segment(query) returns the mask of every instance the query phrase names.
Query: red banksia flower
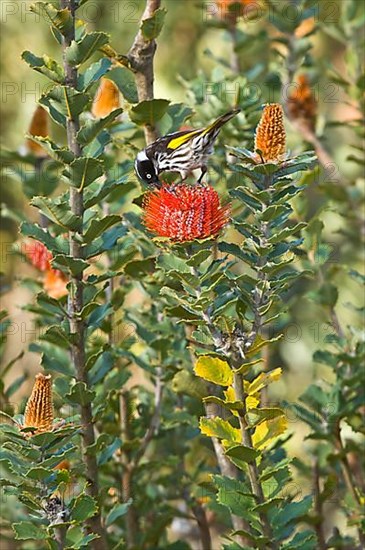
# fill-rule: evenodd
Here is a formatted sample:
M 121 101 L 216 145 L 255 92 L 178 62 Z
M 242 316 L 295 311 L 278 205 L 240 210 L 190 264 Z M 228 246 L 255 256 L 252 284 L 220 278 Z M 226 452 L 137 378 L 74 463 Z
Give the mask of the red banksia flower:
M 181 184 L 173 188 L 166 186 L 146 193 L 143 205 L 144 213 L 144 223 L 148 230 L 161 237 L 167 237 L 174 241 L 181 242 L 216 236 L 227 223 L 230 216 L 230 205 L 222 206 L 218 194 L 212 187 L 192 186 Z
M 44 274 L 43 285 L 46 293 L 53 298 L 58 299 L 67 294 L 67 290 L 66 286 L 68 282 L 67 278 L 61 271 L 53 269 L 51 266 L 52 254 L 48 250 L 43 243 L 34 240 L 26 243 L 25 246 L 24 252 L 26 256 L 32 264 L 35 267 Z
M 45 375 L 40 373 L 36 375 L 34 384 L 31 395 L 28 400 L 25 411 L 23 428 L 30 427 L 36 428 L 35 433 L 39 433 L 51 431 L 53 426 L 53 408 L 51 375 Z
M 43 107 L 39 105 L 36 109 L 34 113 L 27 133 L 33 136 L 47 137 L 49 133 L 48 124 L 49 120 L 47 111 Z M 28 150 L 38 157 L 45 157 L 48 155 L 45 151 L 42 146 L 35 142 L 30 139 L 26 139 L 26 146 Z
M 286 134 L 283 119 L 283 109 L 281 105 L 276 103 L 265 105 L 260 121 L 256 129 L 255 142 L 255 151 L 260 149 L 262 159 L 266 162 L 273 162 L 280 161 L 285 152 L 286 138 Z
M 288 98 L 287 107 L 289 115 L 292 119 L 303 121 L 308 128 L 314 132 L 317 114 L 317 102 L 311 89 L 309 81 L 306 75 L 302 74 L 298 78 L 297 86 L 290 94 Z
M 45 272 L 52 269 L 50 262 L 52 259 L 52 254 L 48 250 L 43 243 L 33 240 L 25 244 L 24 252 L 27 257 L 34 267 L 36 267 L 40 272 Z
M 94 99 L 91 111 L 95 118 L 103 118 L 107 116 L 114 110 L 120 107 L 120 97 L 119 90 L 113 81 L 106 78 L 102 78 Z

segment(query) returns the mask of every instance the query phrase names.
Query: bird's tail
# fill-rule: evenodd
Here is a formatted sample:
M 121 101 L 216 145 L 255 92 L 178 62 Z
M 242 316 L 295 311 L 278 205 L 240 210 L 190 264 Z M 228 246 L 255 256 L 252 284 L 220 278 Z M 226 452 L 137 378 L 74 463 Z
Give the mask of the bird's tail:
M 242 110 L 240 109 L 235 109 L 233 110 L 228 112 L 223 115 L 214 121 L 211 125 L 206 128 L 203 134 L 214 133 L 235 116 Z

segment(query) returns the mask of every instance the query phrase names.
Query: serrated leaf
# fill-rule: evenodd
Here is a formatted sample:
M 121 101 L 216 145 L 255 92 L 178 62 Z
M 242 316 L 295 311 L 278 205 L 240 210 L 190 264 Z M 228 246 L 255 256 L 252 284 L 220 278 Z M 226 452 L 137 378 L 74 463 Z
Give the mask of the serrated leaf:
M 26 137 L 34 141 L 42 146 L 49 155 L 50 157 L 59 162 L 69 164 L 74 160 L 74 156 L 72 152 L 68 149 L 64 147 L 59 146 L 47 137 L 35 136 L 27 135 Z
M 279 367 L 271 371 L 261 373 L 248 385 L 247 390 L 248 395 L 252 395 L 260 391 L 265 387 L 271 383 L 279 380 L 282 374 L 282 369 Z
M 72 28 L 73 23 L 71 14 L 69 10 L 65 8 L 66 9 L 57 10 L 51 3 L 37 1 L 31 5 L 30 9 L 35 13 L 41 15 L 45 20 L 59 31 L 65 36 Z
M 31 68 L 47 77 L 55 82 L 60 84 L 64 83 L 64 73 L 62 67 L 53 59 L 46 55 L 39 57 L 27 50 L 22 53 L 22 58 Z
M 71 519 L 76 522 L 83 523 L 87 519 L 93 516 L 97 513 L 98 508 L 96 502 L 92 497 L 88 495 L 83 494 L 78 496 L 73 503 L 71 510 Z
M 246 462 L 252 462 L 260 455 L 259 451 L 252 448 L 241 445 L 230 447 L 226 449 L 225 454 L 230 457 Z
M 86 61 L 98 50 L 109 42 L 109 37 L 106 33 L 100 32 L 93 32 L 91 33 L 87 33 L 78 41 L 72 41 L 71 45 L 66 49 L 65 54 L 66 59 L 71 65 L 76 66 L 80 65 Z
M 66 86 L 56 86 L 41 96 L 39 103 L 45 107 L 55 122 L 65 127 L 67 118 L 72 119 L 76 118 L 86 107 L 90 103 L 90 98 L 83 93 L 77 92 L 73 88 Z
M 267 420 L 271 420 L 280 416 L 284 416 L 284 412 L 278 408 L 259 408 L 255 407 L 248 411 L 245 416 L 250 427 L 256 426 L 262 422 Z
M 262 422 L 256 427 L 252 437 L 252 441 L 255 449 L 261 450 L 265 448 L 271 444 L 275 439 L 284 433 L 287 429 L 288 422 L 286 416 L 281 416 L 270 420 L 266 420 Z
M 233 375 L 232 371 L 227 362 L 222 360 L 217 357 L 206 355 L 199 357 L 195 365 L 194 370 L 196 375 L 210 382 L 223 386 L 230 386 L 233 382 Z
M 52 237 L 46 229 L 42 228 L 36 224 L 26 222 L 21 223 L 21 233 L 25 236 L 31 237 L 41 242 L 45 245 L 48 250 L 55 254 L 57 253 L 62 254 L 68 254 L 69 250 L 69 245 L 68 240 L 61 236 L 57 237 Z
M 47 533 L 41 529 L 39 525 L 35 525 L 31 522 L 22 521 L 22 522 L 13 524 L 12 527 L 15 533 L 15 540 L 45 540 L 47 537 Z
M 83 406 L 88 404 L 92 402 L 95 397 L 95 392 L 88 389 L 84 382 L 77 382 L 71 389 L 70 393 L 66 394 L 65 397 L 68 401 L 79 404 Z
M 87 120 L 78 132 L 77 137 L 78 142 L 85 145 L 91 142 L 98 134 L 100 132 L 118 117 L 124 110 L 120 108 L 115 110 L 105 117 L 97 120 Z
M 70 165 L 70 170 L 71 184 L 81 190 L 89 185 L 94 181 L 103 175 L 103 164 L 99 160 L 88 157 L 82 157 L 73 161 Z
M 93 84 L 101 79 L 109 70 L 113 63 L 107 58 L 103 57 L 102 59 L 92 64 L 86 69 L 84 73 L 80 74 L 78 78 L 78 89 L 81 91 L 86 91 Z
M 210 437 L 215 437 L 230 442 L 240 442 L 241 437 L 240 430 L 232 426 L 229 422 L 218 417 L 213 418 L 201 417 L 200 419 L 199 426 L 202 434 L 206 435 Z
M 145 39 L 151 41 L 158 37 L 163 27 L 164 20 L 167 12 L 164 8 L 158 8 L 151 17 L 143 20 L 141 26 L 141 30 L 143 35 Z
M 101 219 L 92 219 L 89 227 L 84 235 L 83 239 L 85 243 L 91 243 L 95 239 L 105 232 L 105 231 L 113 226 L 118 223 L 122 223 L 122 218 L 117 215 L 106 216 Z
M 149 125 L 154 126 L 163 116 L 166 112 L 170 103 L 170 101 L 162 99 L 156 99 L 152 100 L 148 100 L 140 102 L 140 103 L 132 108 L 130 112 L 130 119 L 138 125 Z
M 67 230 L 75 231 L 79 229 L 81 224 L 81 219 L 76 216 L 71 212 L 67 203 L 45 197 L 33 197 L 31 204 L 39 209 L 48 219 Z

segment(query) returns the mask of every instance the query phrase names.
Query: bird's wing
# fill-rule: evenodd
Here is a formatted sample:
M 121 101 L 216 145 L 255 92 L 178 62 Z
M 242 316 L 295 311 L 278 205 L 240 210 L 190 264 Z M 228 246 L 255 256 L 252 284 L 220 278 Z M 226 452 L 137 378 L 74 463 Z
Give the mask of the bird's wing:
M 178 149 L 178 148 L 203 131 L 202 129 L 198 129 L 198 130 L 189 131 L 185 132 L 179 132 L 171 135 L 169 140 L 168 140 L 166 145 L 168 149 L 174 150 Z

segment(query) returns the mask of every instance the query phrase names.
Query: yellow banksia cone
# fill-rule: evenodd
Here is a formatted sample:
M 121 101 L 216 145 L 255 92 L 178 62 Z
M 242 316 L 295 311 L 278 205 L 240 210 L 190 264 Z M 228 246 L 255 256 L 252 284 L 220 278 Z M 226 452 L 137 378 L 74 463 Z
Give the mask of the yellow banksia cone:
M 34 113 L 27 133 L 33 136 L 46 137 L 49 135 L 49 118 L 47 112 L 42 106 L 38 105 Z M 38 157 L 45 157 L 48 155 L 45 151 L 42 146 L 35 142 L 30 139 L 26 139 L 26 144 L 27 150 L 33 154 Z
M 291 119 L 300 120 L 312 131 L 314 131 L 316 122 L 317 112 L 317 102 L 315 97 L 311 90 L 310 83 L 306 75 L 303 74 L 298 76 L 298 80 L 297 85 L 293 91 L 289 94 L 287 105 L 288 113 Z
M 109 115 L 111 112 L 120 107 L 120 97 L 119 90 L 113 81 L 106 78 L 102 78 L 98 89 L 95 96 L 92 107 L 92 113 L 95 118 L 103 118 Z
M 51 375 L 45 375 L 41 373 L 36 375 L 34 384 L 31 395 L 28 400 L 25 411 L 23 428 L 32 427 L 36 428 L 35 433 L 39 433 L 52 431 L 54 415 L 53 414 L 52 386 Z
M 285 152 L 286 138 L 286 134 L 283 119 L 283 109 L 281 105 L 276 103 L 265 105 L 260 121 L 256 129 L 255 142 L 255 151 L 260 149 L 260 157 L 265 162 L 275 162 L 280 161 Z

